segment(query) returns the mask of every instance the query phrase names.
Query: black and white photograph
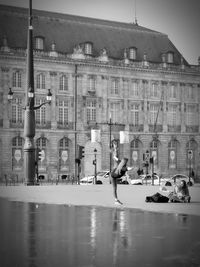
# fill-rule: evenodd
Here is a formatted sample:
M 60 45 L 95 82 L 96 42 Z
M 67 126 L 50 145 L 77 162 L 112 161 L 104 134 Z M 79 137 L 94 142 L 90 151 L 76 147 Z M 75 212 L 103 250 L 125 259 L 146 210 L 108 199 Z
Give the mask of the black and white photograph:
M 200 0 L 19 0 L 0 0 L 0 267 L 130 267 L 134 266 L 149 267 L 200 267 L 200 61 Z

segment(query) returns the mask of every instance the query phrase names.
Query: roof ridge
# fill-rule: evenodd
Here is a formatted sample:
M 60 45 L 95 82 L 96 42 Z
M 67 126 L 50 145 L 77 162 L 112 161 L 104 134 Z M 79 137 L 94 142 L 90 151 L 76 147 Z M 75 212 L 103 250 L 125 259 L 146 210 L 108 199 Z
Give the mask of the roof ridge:
M 41 10 L 37 9 L 33 9 L 33 16 L 44 17 L 44 18 L 64 20 L 64 21 L 68 20 L 76 23 L 87 24 L 91 24 L 91 22 L 93 22 L 92 24 L 96 26 L 102 26 L 111 28 L 115 28 L 134 31 L 133 30 L 149 33 L 152 34 L 156 34 L 160 35 L 167 36 L 166 34 L 138 25 L 134 23 L 123 22 L 110 20 L 96 18 L 70 14 Z M 0 8 L 0 11 L 4 10 L 13 12 L 12 11 L 12 10 L 19 14 L 20 12 L 17 11 L 26 11 L 29 9 L 24 7 L 19 7 L 7 5 L 4 5 L 0 4 L 0 7 L 4 7 L 2 8 L 4 9 Z M 23 15 L 28 16 L 28 11 L 27 13 L 23 13 Z

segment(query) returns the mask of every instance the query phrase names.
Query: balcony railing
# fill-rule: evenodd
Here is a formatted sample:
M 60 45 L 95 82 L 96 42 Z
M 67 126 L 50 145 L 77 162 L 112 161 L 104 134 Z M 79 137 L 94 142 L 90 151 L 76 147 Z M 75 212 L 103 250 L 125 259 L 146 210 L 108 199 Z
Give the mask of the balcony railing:
M 74 126 L 74 123 L 72 122 L 57 122 L 57 128 L 60 129 L 73 130 Z
M 143 124 L 139 125 L 129 124 L 129 128 L 130 132 L 143 132 L 144 131 L 144 127 Z
M 189 133 L 199 132 L 199 126 L 197 125 L 195 126 L 186 126 L 186 132 Z
M 168 132 L 181 132 L 181 125 L 174 126 L 168 125 Z
M 41 129 L 50 129 L 51 127 L 51 121 L 46 122 L 42 122 L 36 121 L 36 128 Z
M 152 124 L 150 124 L 149 127 L 149 132 L 162 132 L 163 130 L 163 125 L 156 125 L 156 126 Z
M 13 128 L 23 128 L 24 126 L 24 122 L 20 122 L 22 121 L 18 122 L 19 121 L 16 122 L 12 122 L 14 121 L 10 120 L 10 127 Z

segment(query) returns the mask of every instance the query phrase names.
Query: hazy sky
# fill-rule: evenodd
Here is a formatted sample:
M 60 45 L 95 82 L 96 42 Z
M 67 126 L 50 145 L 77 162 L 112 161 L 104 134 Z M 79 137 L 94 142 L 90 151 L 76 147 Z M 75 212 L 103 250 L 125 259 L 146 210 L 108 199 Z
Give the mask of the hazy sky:
M 200 53 L 200 0 L 32 0 L 32 5 L 34 9 L 38 9 L 82 16 L 118 21 L 130 23 L 135 21 L 135 14 L 136 14 L 139 25 L 167 34 L 169 38 L 184 57 L 190 64 L 197 64 Z M 28 7 L 29 0 L 0 0 L 0 4 L 13 5 L 17 6 Z

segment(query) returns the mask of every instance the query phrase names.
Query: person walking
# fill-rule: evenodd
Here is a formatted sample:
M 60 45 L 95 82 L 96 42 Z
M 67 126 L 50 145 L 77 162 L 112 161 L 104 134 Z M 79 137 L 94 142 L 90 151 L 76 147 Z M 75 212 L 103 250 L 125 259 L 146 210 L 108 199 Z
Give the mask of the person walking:
M 119 179 L 123 176 L 124 176 L 128 169 L 127 166 L 128 159 L 126 158 L 122 158 L 121 162 L 119 159 L 118 162 L 116 157 L 116 160 L 117 166 L 113 169 L 111 173 L 113 189 L 114 199 L 115 197 L 115 204 L 119 204 L 122 205 L 123 203 L 118 199 L 117 192 L 117 183 Z

